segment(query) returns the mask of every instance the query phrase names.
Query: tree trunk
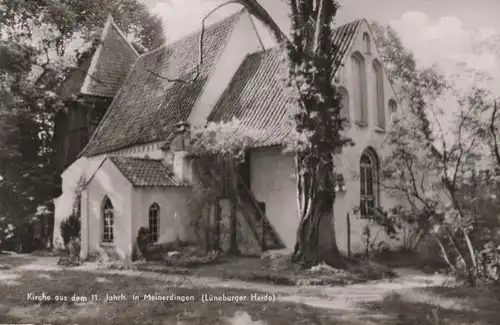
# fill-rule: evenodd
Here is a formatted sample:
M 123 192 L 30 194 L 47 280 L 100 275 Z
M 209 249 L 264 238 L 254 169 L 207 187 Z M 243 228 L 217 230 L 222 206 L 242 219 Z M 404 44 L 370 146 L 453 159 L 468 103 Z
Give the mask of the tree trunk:
M 310 267 L 320 263 L 324 263 L 333 267 L 344 268 L 345 264 L 337 245 L 334 226 L 334 219 L 333 206 L 328 206 L 322 202 L 312 202 L 313 205 L 317 205 L 319 209 L 314 209 L 315 211 L 310 213 L 310 217 L 300 223 L 298 230 L 297 241 L 295 246 L 294 261 L 300 263 L 306 267 Z
M 297 189 L 299 209 L 302 217 L 297 232 L 297 240 L 293 256 L 293 261 L 301 264 L 306 267 L 310 267 L 321 263 L 325 263 L 330 266 L 338 268 L 345 268 L 345 262 L 342 257 L 337 246 L 334 223 L 334 206 L 335 194 L 329 173 L 311 173 L 306 171 L 298 174 L 297 181 Z M 300 166 L 301 154 L 297 156 L 298 166 Z M 317 183 L 318 179 L 323 181 L 321 185 Z

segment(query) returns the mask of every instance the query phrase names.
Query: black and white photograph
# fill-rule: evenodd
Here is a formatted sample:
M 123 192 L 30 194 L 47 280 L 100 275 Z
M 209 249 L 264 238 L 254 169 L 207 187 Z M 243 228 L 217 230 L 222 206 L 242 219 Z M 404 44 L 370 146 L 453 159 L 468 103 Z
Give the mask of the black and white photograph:
M 500 35 L 500 0 L 0 0 L 0 324 L 96 325 L 500 325 Z

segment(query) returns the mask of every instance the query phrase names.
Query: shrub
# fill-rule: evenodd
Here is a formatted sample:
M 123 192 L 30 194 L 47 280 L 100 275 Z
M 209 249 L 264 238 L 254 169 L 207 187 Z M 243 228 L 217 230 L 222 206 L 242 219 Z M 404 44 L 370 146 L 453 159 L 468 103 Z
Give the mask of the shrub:
M 67 219 L 62 221 L 60 225 L 61 235 L 63 239 L 64 246 L 69 253 L 69 257 L 61 257 L 58 264 L 64 266 L 75 266 L 81 264 L 80 259 L 80 255 L 81 243 L 80 239 L 81 235 L 81 226 L 80 219 L 77 214 L 73 213 Z
M 147 260 L 149 260 L 148 248 L 152 243 L 150 239 L 149 233 L 149 229 L 145 227 L 141 227 L 138 231 L 138 234 L 136 240 L 136 244 L 138 251 L 140 251 L 133 255 L 135 255 L 138 253 Z
M 76 214 L 72 214 L 66 219 L 62 221 L 60 225 L 61 235 L 63 239 L 64 245 L 68 249 L 68 245 L 72 239 L 76 239 L 76 238 L 80 239 L 81 226 L 80 219 Z

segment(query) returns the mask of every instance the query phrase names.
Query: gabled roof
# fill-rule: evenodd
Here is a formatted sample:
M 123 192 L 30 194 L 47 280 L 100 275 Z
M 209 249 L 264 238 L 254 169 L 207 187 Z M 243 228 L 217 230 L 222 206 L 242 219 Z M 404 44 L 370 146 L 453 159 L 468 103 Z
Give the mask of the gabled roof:
M 101 40 L 92 59 L 81 89 L 82 94 L 105 97 L 113 97 L 117 92 L 123 83 L 128 73 L 139 55 L 131 43 L 127 40 L 126 36 L 115 23 L 111 15 L 109 15 L 102 34 Z
M 110 14 L 108 17 L 97 43 L 92 46 L 83 56 L 76 67 L 71 70 L 60 88 L 59 93 L 63 98 L 67 98 L 73 95 L 87 95 L 112 98 L 117 92 L 123 83 L 128 73 L 139 56 L 132 44 L 127 40 L 126 36 L 116 24 Z
M 128 77 L 81 155 L 90 156 L 113 151 L 139 144 L 164 140 L 175 130 L 175 126 L 179 121 L 187 119 L 192 109 L 226 44 L 232 31 L 242 12 L 240 12 L 205 28 L 203 39 L 203 63 L 199 68 L 199 74 L 194 82 L 172 82 L 162 78 L 189 80 L 195 75 L 199 60 L 199 40 L 201 31 L 186 37 L 166 46 L 145 54 L 138 59 Z
M 115 156 L 110 156 L 109 159 L 118 169 L 131 183 L 134 187 L 176 187 L 187 186 L 185 183 L 175 177 L 172 171 L 166 166 L 162 160 L 156 160 L 152 159 L 131 157 Z
M 290 133 L 292 127 L 288 122 L 290 100 L 286 95 L 283 83 L 278 78 L 287 67 L 278 49 L 270 49 L 264 51 L 248 55 L 243 62 L 209 116 L 208 120 L 214 122 L 228 122 L 235 118 L 240 121 L 240 127 L 245 128 L 250 131 L 262 131 L 254 133 L 256 137 L 254 147 L 264 147 L 280 145 Z M 363 20 L 358 20 L 338 27 L 334 30 L 333 41 L 338 47 L 338 64 L 333 71 L 338 72 L 345 56 L 352 45 Z

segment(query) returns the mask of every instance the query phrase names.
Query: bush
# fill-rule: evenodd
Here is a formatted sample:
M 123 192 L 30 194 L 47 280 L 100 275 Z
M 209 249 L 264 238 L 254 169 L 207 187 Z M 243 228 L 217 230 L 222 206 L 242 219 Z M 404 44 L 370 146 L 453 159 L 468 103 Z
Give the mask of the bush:
M 64 246 L 68 249 L 68 245 L 72 239 L 80 239 L 80 235 L 81 227 L 80 218 L 75 214 L 71 214 L 67 219 L 62 221 L 60 225 L 61 235 L 63 239 Z
M 136 238 L 136 250 L 139 250 L 134 253 L 135 257 L 134 255 L 133 259 L 137 259 L 139 254 L 147 260 L 150 260 L 148 252 L 148 248 L 152 243 L 150 239 L 149 233 L 149 229 L 145 227 L 141 227 L 138 231 L 138 234 Z

